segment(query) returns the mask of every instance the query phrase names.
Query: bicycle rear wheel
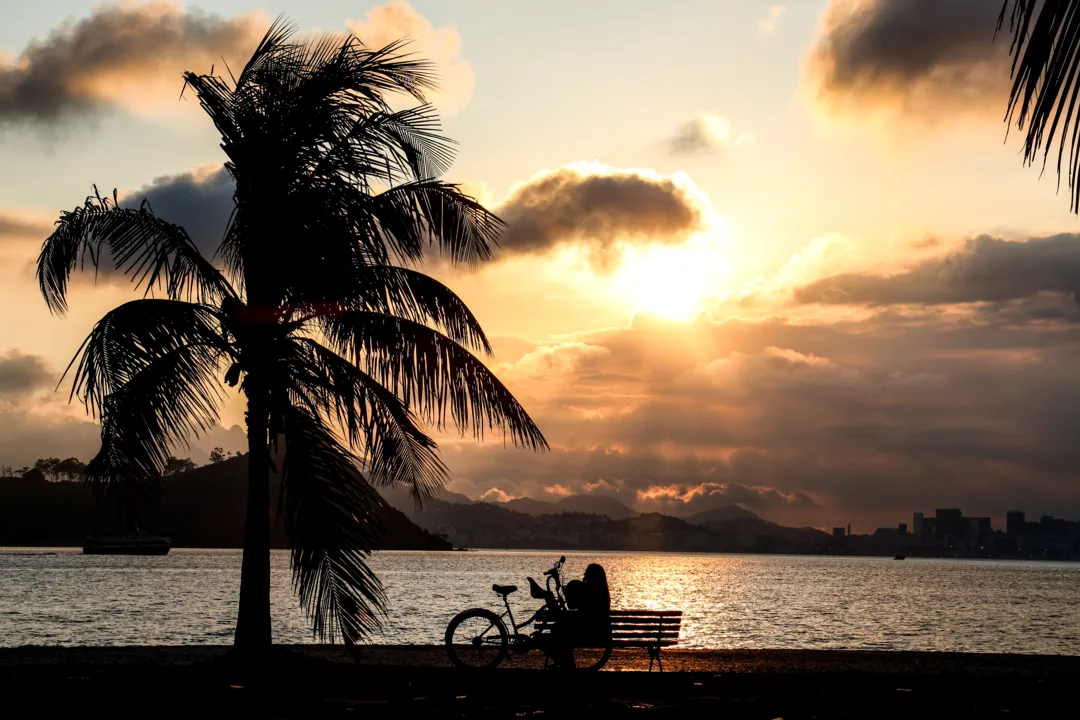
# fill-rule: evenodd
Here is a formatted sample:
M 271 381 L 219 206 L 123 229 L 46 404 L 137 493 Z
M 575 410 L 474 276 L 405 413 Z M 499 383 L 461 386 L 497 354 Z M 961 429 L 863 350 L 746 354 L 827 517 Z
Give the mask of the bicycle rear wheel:
M 445 634 L 445 643 L 450 660 L 458 667 L 470 669 L 489 669 L 498 666 L 507 655 L 508 649 L 508 631 L 499 616 L 487 609 L 476 608 L 461 612 L 450 621 Z

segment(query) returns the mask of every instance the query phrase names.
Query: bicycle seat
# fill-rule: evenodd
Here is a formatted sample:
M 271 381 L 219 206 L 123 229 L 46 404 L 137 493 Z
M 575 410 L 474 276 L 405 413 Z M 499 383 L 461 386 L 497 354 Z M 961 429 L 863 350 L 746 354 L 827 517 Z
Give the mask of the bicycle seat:
M 496 584 L 491 587 L 495 593 L 505 597 L 512 593 L 516 592 L 519 589 L 515 586 L 511 585 L 507 585 L 505 586 Z

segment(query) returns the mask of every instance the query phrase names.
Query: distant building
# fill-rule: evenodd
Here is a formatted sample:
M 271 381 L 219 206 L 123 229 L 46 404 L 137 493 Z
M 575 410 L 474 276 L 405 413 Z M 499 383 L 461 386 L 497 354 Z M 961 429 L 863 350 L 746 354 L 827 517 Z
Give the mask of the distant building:
M 978 517 L 974 518 L 966 518 L 967 524 L 967 544 L 969 548 L 980 548 L 988 546 L 992 534 L 991 519 L 986 517 Z
M 1025 512 L 1018 510 L 1012 510 L 1007 513 L 1006 532 L 1009 537 L 1018 537 L 1022 535 L 1025 527 Z
M 843 539 L 846 535 L 844 527 L 834 527 L 832 532 L 833 538 Z
M 928 534 L 924 525 L 924 515 L 920 512 L 915 512 L 913 518 L 913 526 L 912 524 L 913 533 L 917 538 L 926 539 Z
M 937 509 L 935 513 L 938 541 L 948 547 L 963 543 L 967 537 L 967 527 L 961 509 Z
M 907 534 L 907 529 L 908 527 L 906 523 L 900 523 L 898 527 L 898 532 L 901 534 Z

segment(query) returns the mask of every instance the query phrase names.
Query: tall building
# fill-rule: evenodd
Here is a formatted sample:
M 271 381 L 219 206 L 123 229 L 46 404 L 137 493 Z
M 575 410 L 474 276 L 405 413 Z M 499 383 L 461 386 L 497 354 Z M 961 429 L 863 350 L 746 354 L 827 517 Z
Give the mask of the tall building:
M 918 538 L 925 538 L 924 514 L 920 512 L 915 512 L 913 518 L 913 522 L 912 526 L 913 534 Z
M 1023 534 L 1025 525 L 1025 512 L 1018 510 L 1012 510 L 1007 513 L 1007 520 L 1006 531 L 1008 536 L 1013 537 L 1018 537 Z
M 967 537 L 967 529 L 965 520 L 960 509 L 937 509 L 935 515 L 937 533 L 939 540 L 948 546 L 966 542 Z
M 976 517 L 974 518 L 966 518 L 968 527 L 967 542 L 969 548 L 981 548 L 987 546 L 990 542 L 992 534 L 991 519 L 986 517 Z

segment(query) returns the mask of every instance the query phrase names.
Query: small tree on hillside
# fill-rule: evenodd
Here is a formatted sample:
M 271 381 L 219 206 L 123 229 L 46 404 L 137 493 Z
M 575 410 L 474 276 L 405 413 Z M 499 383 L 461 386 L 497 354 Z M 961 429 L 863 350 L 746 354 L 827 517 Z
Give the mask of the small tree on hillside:
M 162 475 L 169 476 L 181 474 L 195 469 L 198 465 L 189 458 L 180 459 L 170 456 L 169 457 Z

